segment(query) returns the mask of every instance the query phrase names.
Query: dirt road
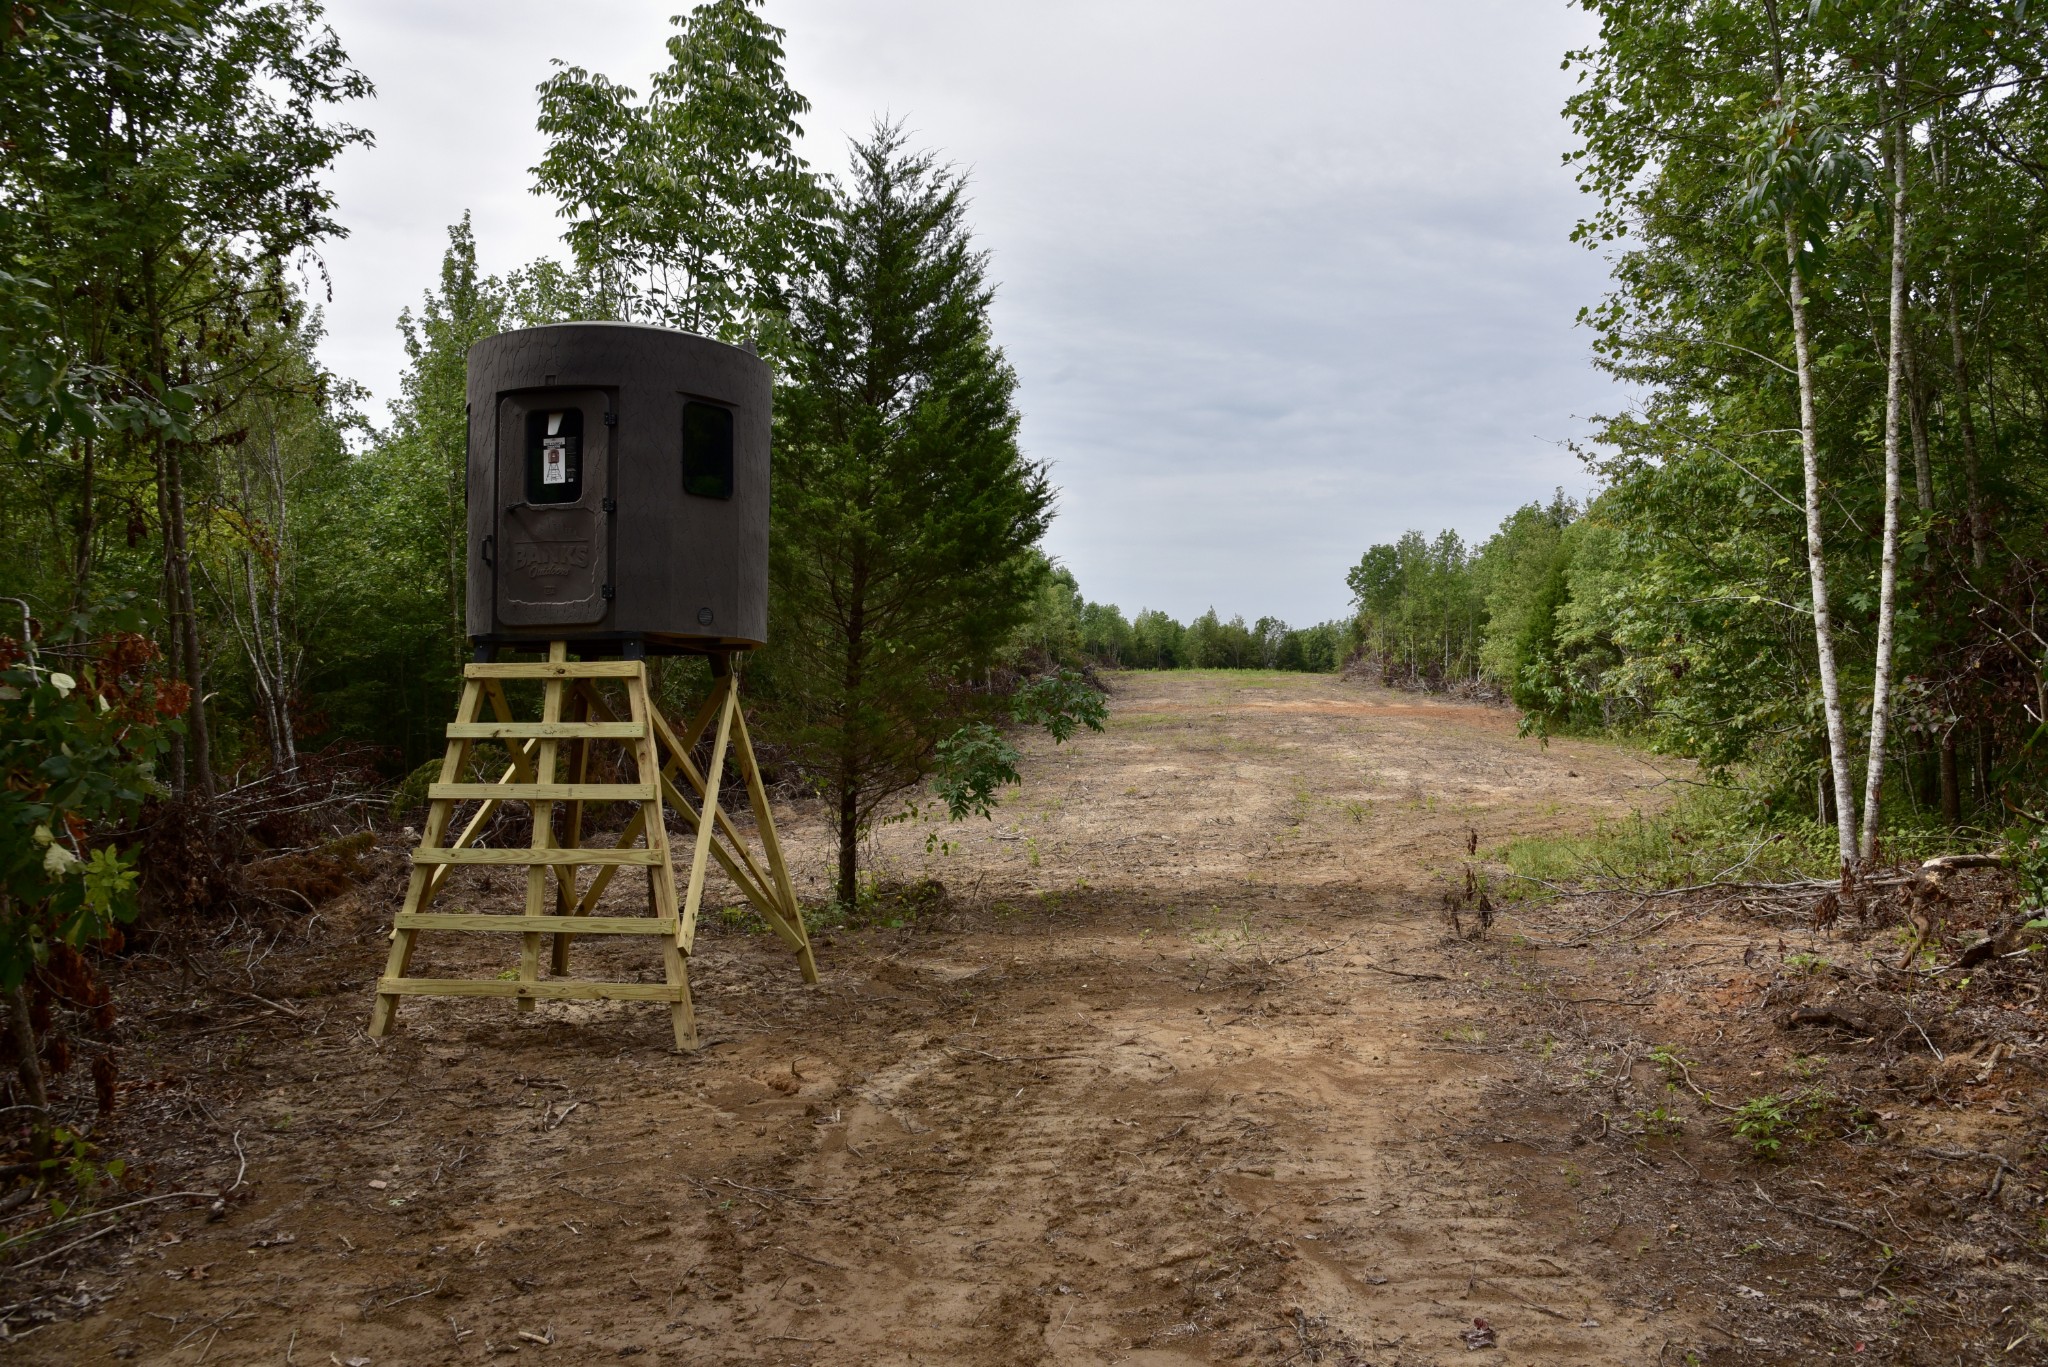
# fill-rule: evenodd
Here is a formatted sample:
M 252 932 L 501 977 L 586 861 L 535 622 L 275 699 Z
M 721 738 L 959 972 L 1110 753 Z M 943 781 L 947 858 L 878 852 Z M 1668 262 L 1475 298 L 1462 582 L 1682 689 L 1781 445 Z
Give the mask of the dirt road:
M 905 892 L 876 911 L 883 925 L 821 934 L 822 986 L 807 990 L 771 937 L 718 927 L 700 941 L 694 979 L 705 1049 L 673 1055 L 662 1011 L 632 1004 L 545 1004 L 532 1016 L 478 1001 L 409 1001 L 399 1037 L 377 1044 L 362 1035 L 402 854 L 393 842 L 387 878 L 330 906 L 305 941 L 247 966 L 254 1004 L 213 993 L 151 1045 L 160 1086 L 133 1094 L 124 1124 L 189 1137 L 184 1181 L 232 1193 L 218 1219 L 199 1209 L 105 1241 L 73 1276 L 84 1317 L 51 1323 L 8 1351 L 18 1361 L 445 1363 L 511 1356 L 694 1363 L 1657 1363 L 1693 1340 L 1686 1311 L 1604 1289 L 1628 1228 L 1581 1229 L 1556 1164 L 1499 1136 L 1482 1103 L 1500 1067 L 1463 980 L 1481 970 L 1448 939 L 1441 909 L 1471 842 L 1573 827 L 1656 800 L 1657 773 L 1632 751 L 1582 740 L 1537 747 L 1499 709 L 1415 699 L 1319 676 L 1170 674 L 1120 676 L 1107 734 L 1029 750 L 1025 784 L 991 824 L 885 827 L 877 867 Z M 817 813 L 790 813 L 792 860 L 817 895 L 829 862 Z M 594 947 L 580 968 L 656 972 L 636 945 Z M 1500 1351 L 1469 1351 L 1475 1316 L 1486 1320 Z

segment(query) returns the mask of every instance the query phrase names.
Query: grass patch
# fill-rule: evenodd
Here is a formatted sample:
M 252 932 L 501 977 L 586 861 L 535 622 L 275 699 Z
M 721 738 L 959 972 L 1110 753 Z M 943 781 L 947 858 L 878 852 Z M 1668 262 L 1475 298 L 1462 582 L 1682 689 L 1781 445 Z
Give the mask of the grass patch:
M 1516 838 L 1490 854 L 1510 871 L 1502 890 L 1510 898 L 1542 896 L 1547 885 L 1652 889 L 1696 885 L 1718 880 L 1768 882 L 1835 877 L 1839 871 L 1835 830 L 1811 821 L 1787 820 L 1761 824 L 1747 808 L 1740 791 L 1697 787 L 1662 811 L 1600 822 L 1591 834 Z M 1911 862 L 1958 848 L 1956 833 L 1932 826 L 1899 825 L 1887 831 L 1881 850 L 1886 860 Z

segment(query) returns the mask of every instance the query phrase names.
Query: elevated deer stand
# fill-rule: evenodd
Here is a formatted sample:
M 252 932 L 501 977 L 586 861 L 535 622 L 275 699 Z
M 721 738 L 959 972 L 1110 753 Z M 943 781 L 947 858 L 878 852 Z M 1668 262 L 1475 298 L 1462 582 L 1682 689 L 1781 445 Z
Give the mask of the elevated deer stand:
M 817 982 L 814 959 L 782 855 L 741 708 L 730 655 L 713 655 L 713 692 L 680 735 L 653 706 L 643 659 L 570 662 L 566 643 L 554 642 L 544 663 L 470 663 L 438 781 L 428 788 L 429 811 L 372 1015 L 370 1035 L 388 1034 L 402 996 L 510 996 L 524 1012 L 541 1000 L 643 1000 L 669 1003 L 678 1049 L 697 1045 L 687 971 L 709 860 L 714 858 L 772 930 L 795 953 L 805 983 Z M 522 944 L 517 979 L 420 979 L 407 975 L 415 943 L 421 931 L 517 932 Z M 591 981 L 565 977 L 574 935 L 649 935 L 660 939 L 666 979 L 664 984 Z M 526 866 L 524 914 L 435 913 L 430 909 L 454 866 Z M 590 914 L 614 875 L 629 865 L 648 870 L 651 915 L 599 916 Z M 480 848 L 474 843 L 502 802 L 527 802 L 533 815 L 531 845 L 523 849 Z M 729 755 L 746 786 L 760 844 L 758 861 L 717 801 Z M 633 803 L 639 808 L 612 846 L 581 845 L 585 802 Z M 630 783 L 586 783 L 595 744 L 614 742 L 630 753 L 636 778 Z M 693 834 L 687 888 L 678 907 L 675 866 L 663 815 L 666 804 Z M 511 760 L 496 783 L 465 783 L 473 746 L 480 742 L 502 743 Z M 538 722 L 515 721 L 503 686 L 506 679 L 542 681 L 543 715 Z M 456 804 L 473 799 L 483 804 L 452 843 L 446 838 Z M 622 720 L 598 689 L 603 680 L 620 680 L 625 690 L 626 716 Z M 691 752 L 714 726 L 710 763 L 700 771 Z M 554 845 L 554 806 L 564 804 L 567 845 Z M 543 937 L 552 936 L 549 979 L 539 975 Z M 579 870 L 596 869 L 587 886 L 579 888 Z M 557 781 L 565 747 L 569 782 Z M 479 719 L 487 702 L 495 721 Z

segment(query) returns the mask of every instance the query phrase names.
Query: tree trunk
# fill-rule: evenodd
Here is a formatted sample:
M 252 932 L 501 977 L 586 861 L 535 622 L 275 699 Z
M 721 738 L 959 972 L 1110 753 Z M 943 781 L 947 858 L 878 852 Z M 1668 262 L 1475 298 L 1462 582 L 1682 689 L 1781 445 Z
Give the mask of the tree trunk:
M 1801 238 L 1789 214 L 1783 223 L 1798 379 L 1807 543 L 1816 643 L 1827 731 L 1839 853 L 1845 878 L 1855 870 L 1857 858 L 1853 791 L 1828 596 L 1821 509 L 1822 495 L 1817 452 L 1817 421 L 1806 300 L 1799 260 Z
M 839 796 L 836 900 L 843 911 L 851 911 L 857 903 L 858 811 L 858 786 L 851 764 L 843 764 L 840 777 Z
M 1952 829 L 1961 824 L 1960 800 L 1961 796 L 1958 769 L 1957 748 L 1954 730 L 1951 726 L 1942 734 L 1939 753 L 1939 780 L 1940 804 L 1944 823 Z
M 858 882 L 859 797 L 862 780 L 861 691 L 864 683 L 865 573 L 856 566 L 849 585 L 845 632 L 846 651 L 843 676 L 842 717 L 838 777 L 838 862 L 836 898 L 841 908 L 849 913 L 857 904 Z
M 17 1057 L 17 1070 L 27 1102 L 38 1109 L 47 1109 L 48 1097 L 28 1002 L 26 984 L 18 984 L 9 991 L 10 1028 Z
M 94 567 L 94 553 L 97 530 L 96 507 L 96 445 L 90 433 L 80 441 L 81 467 L 81 485 L 78 511 L 75 521 L 75 538 L 72 575 L 73 587 L 72 606 L 74 618 L 82 616 L 91 605 L 89 584 Z
M 1893 142 L 1893 223 L 1889 304 L 1890 316 L 1884 437 L 1885 498 L 1880 571 L 1880 597 L 1864 799 L 1857 861 L 1864 864 L 1874 858 L 1881 813 L 1894 637 L 1900 490 L 1900 422 L 1905 342 L 1907 202 L 1905 126 L 1901 115 Z
M 1916 495 L 1919 510 L 1930 513 L 1935 505 L 1926 417 L 1926 396 L 1918 363 L 1917 350 L 1912 333 L 1909 327 L 1905 335 L 1903 356 L 1907 382 L 1907 408 L 1914 458 Z
M 157 466 L 159 505 L 163 520 L 166 584 L 173 634 L 177 638 L 185 682 L 190 692 L 186 732 L 190 740 L 178 766 L 181 788 L 188 768 L 204 796 L 211 798 L 215 791 L 206 714 L 202 660 L 191 581 L 179 441 L 159 431 L 157 438 Z M 168 393 L 176 384 L 170 370 L 155 254 L 145 253 L 142 264 L 150 366 L 163 390 Z
M 1950 338 L 1957 391 L 1958 414 L 1964 454 L 1966 513 L 1971 545 L 1972 568 L 1980 570 L 1985 567 L 1987 530 L 1981 504 L 1979 453 L 1971 403 L 1971 379 L 1953 278 L 1944 287 L 1947 324 Z
M 189 753 L 192 777 L 202 795 L 210 799 L 217 791 L 210 761 L 210 746 L 204 694 L 204 673 L 198 633 L 196 606 L 191 584 L 189 546 L 186 530 L 182 468 L 176 441 L 166 440 L 162 444 L 161 478 L 164 482 L 169 520 L 165 540 L 181 648 L 184 679 L 191 693 L 188 713 Z

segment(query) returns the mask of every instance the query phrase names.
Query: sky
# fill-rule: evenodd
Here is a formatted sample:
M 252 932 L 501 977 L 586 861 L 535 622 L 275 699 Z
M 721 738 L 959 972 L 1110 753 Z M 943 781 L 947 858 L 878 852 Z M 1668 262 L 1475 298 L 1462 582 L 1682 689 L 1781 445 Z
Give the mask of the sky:
M 1025 451 L 1050 464 L 1060 501 L 1047 546 L 1093 600 L 1193 617 L 1206 609 L 1305 624 L 1348 613 L 1345 574 L 1369 545 L 1447 527 L 1481 540 L 1517 505 L 1592 484 L 1566 445 L 1623 398 L 1593 366 L 1575 313 L 1607 288 L 1604 263 L 1568 238 L 1586 204 L 1560 159 L 1572 142 L 1560 109 L 1573 84 L 1561 54 L 1592 36 L 1592 19 L 1567 0 L 1027 0 L 998 5 L 933 0 L 766 0 L 765 14 L 785 30 L 789 82 L 812 102 L 802 152 L 818 170 L 843 172 L 846 142 L 886 115 L 971 176 L 970 228 L 991 257 L 995 337 L 1017 369 Z M 376 132 L 376 146 L 347 152 L 331 178 L 349 235 L 322 251 L 331 283 L 325 363 L 369 388 L 380 421 L 405 365 L 396 319 L 435 283 L 450 224 L 471 213 L 484 269 L 498 273 L 563 250 L 554 202 L 532 195 L 534 89 L 558 58 L 645 90 L 680 1 L 332 0 L 326 17 L 379 94 L 346 115 Z

